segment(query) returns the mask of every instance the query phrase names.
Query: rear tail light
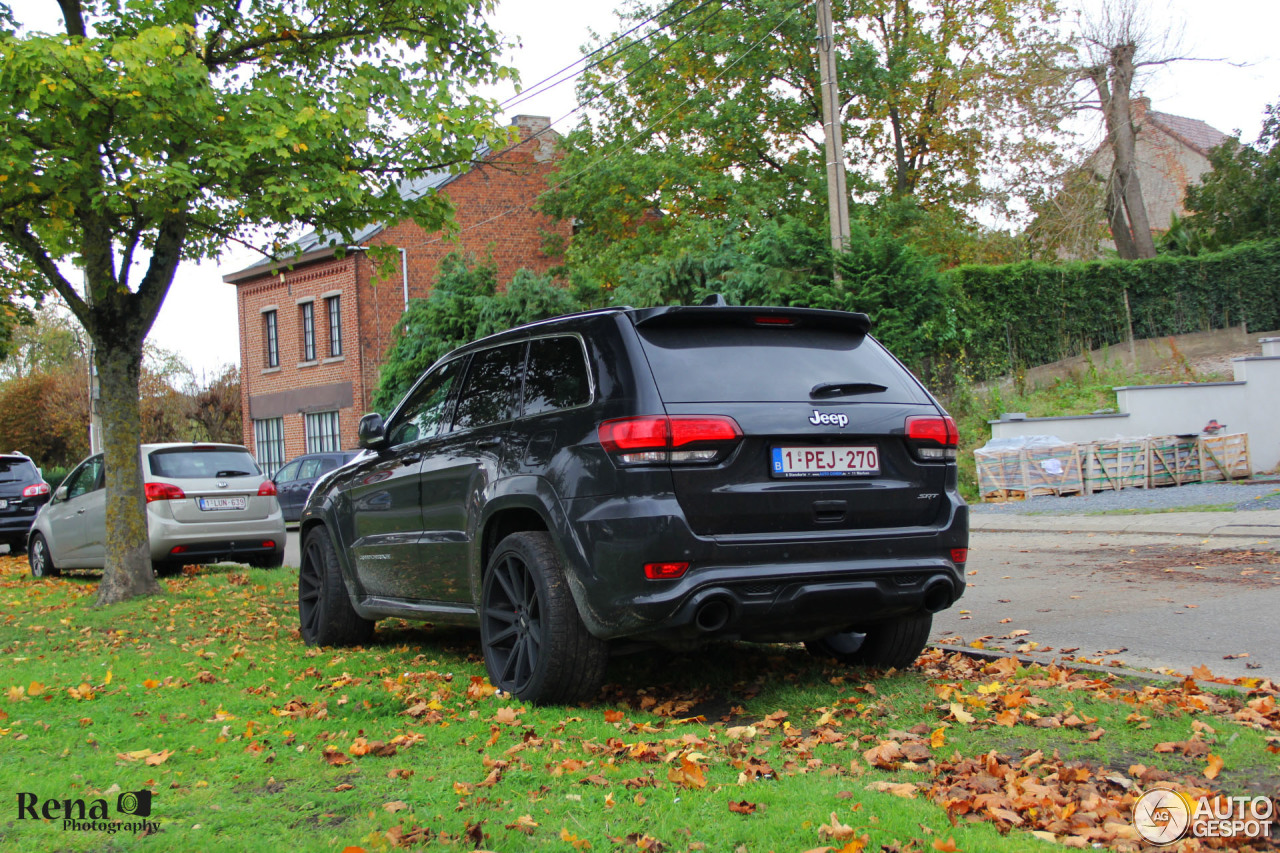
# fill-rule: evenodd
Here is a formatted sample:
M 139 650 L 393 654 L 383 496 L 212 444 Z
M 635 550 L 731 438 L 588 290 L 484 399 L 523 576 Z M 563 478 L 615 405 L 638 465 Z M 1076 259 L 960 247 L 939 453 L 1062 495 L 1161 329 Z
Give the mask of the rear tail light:
M 958 430 L 954 421 L 950 416 L 909 416 L 905 425 L 907 438 L 917 458 L 923 461 L 951 461 L 957 458 Z
M 162 500 L 182 499 L 186 497 L 182 489 L 173 484 L 165 483 L 147 482 L 144 487 L 145 495 L 145 499 L 147 503 Z
M 598 427 L 598 436 L 603 447 L 622 465 L 711 463 L 723 458 L 743 435 L 736 421 L 726 416 L 643 416 L 605 421 Z
M 962 565 L 967 562 L 968 548 L 954 548 L 950 550 L 950 554 L 952 562 L 958 565 Z
M 275 484 L 272 480 L 267 480 L 260 485 L 257 494 L 259 496 L 277 496 L 277 489 Z
M 22 492 L 22 497 L 34 497 L 49 494 L 50 490 L 50 486 L 46 483 L 42 482 L 37 484 L 30 485 L 24 488 Z

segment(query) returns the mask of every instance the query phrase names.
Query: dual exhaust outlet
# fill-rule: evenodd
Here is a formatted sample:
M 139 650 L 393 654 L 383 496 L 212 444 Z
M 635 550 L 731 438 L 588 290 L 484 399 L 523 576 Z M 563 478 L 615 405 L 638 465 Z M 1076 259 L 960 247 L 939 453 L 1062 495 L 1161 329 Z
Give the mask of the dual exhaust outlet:
M 729 624 L 735 613 L 736 607 L 733 597 L 726 591 L 720 590 L 711 590 L 695 605 L 692 621 L 693 627 L 703 634 L 711 634 L 721 631 Z M 957 598 L 955 586 L 951 580 L 941 575 L 935 575 L 925 583 L 920 599 L 920 607 L 931 614 L 939 612 L 950 606 Z

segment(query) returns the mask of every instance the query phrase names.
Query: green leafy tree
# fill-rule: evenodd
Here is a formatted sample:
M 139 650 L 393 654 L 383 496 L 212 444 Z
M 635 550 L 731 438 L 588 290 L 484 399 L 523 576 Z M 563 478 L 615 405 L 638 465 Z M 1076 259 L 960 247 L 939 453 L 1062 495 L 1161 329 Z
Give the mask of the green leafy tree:
M 712 4 L 675 4 L 657 18 L 667 28 L 615 50 L 584 75 L 577 95 L 593 111 L 566 139 L 567 154 L 544 210 L 578 224 L 567 258 L 570 268 L 590 268 L 605 288 L 617 287 L 629 259 L 708 252 L 733 231 L 752 231 L 768 220 L 786 214 L 820 226 L 825 219 L 825 178 L 813 7 L 779 0 L 736 0 Z M 834 3 L 844 133 L 852 193 L 869 202 L 883 195 L 914 198 L 925 209 L 949 208 L 967 213 L 1031 185 L 1027 170 L 1047 164 L 1054 156 L 1047 142 L 1058 123 L 1066 80 L 1057 66 L 1067 50 L 1055 33 L 1053 0 L 850 0 Z M 651 17 L 661 3 L 640 3 L 621 16 L 624 27 Z
M 397 190 L 400 181 L 466 163 L 484 142 L 502 146 L 507 132 L 495 126 L 491 101 L 459 94 L 458 87 L 494 81 L 509 72 L 495 63 L 497 37 L 478 16 L 492 7 L 489 0 L 214 0 L 60 0 L 63 33 L 36 32 L 0 24 L 0 191 L 0 275 L 10 292 L 56 290 L 93 340 L 100 381 L 108 484 L 106 566 L 97 601 L 105 604 L 160 590 L 150 569 L 137 442 L 142 346 L 181 261 L 213 257 L 228 240 L 252 241 L 265 232 L 265 243 L 279 245 L 303 222 L 329 229 L 340 242 L 370 222 L 412 219 L 431 232 L 449 221 L 450 206 L 437 194 L 405 200 Z M 84 288 L 74 287 L 63 270 L 71 262 L 83 270 Z M 8 4 L 0 4 L 0 19 L 14 19 Z
M 1183 221 L 1205 246 L 1211 250 L 1225 248 L 1241 242 L 1280 237 L 1280 100 L 1266 108 L 1263 127 L 1256 144 L 1248 145 L 1231 138 L 1210 152 L 1211 171 L 1202 176 L 1200 185 L 1188 186 L 1185 206 L 1195 215 Z

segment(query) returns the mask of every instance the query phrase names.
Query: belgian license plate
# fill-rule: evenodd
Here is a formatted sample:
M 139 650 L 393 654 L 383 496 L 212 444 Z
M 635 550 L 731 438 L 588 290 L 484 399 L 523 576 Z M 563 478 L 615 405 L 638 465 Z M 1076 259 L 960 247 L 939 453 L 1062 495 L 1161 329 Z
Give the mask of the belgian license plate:
M 772 448 L 772 474 L 776 477 L 846 476 L 872 476 L 880 473 L 878 448 L 874 446 L 790 446 Z
M 235 510 L 244 510 L 247 506 L 247 496 L 235 496 L 229 497 L 199 498 L 199 505 L 200 509 L 206 511 Z

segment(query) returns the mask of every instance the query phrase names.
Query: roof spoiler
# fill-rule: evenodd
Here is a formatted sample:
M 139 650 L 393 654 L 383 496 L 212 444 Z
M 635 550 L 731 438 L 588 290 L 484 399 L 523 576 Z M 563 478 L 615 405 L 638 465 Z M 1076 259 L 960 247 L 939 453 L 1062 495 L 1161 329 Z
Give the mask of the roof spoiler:
M 662 328 L 704 326 L 779 327 L 832 330 L 864 335 L 870 331 L 871 321 L 866 313 L 792 307 L 730 306 L 723 303 L 723 296 L 718 303 L 695 306 L 673 306 L 635 310 L 628 313 L 637 328 Z

